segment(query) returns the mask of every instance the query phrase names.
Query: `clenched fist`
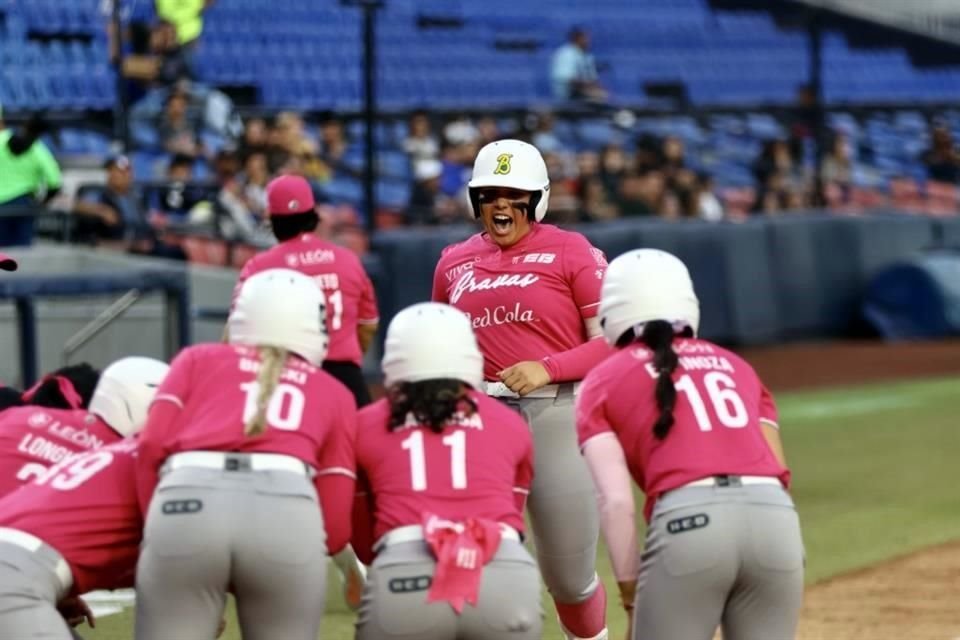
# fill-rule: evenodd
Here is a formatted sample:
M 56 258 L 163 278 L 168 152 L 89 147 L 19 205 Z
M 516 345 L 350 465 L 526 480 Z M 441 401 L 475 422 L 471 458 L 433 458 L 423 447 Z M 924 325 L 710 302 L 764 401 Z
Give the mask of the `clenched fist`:
M 522 361 L 497 373 L 505 385 L 520 396 L 524 396 L 550 383 L 550 376 L 543 364 L 538 361 Z

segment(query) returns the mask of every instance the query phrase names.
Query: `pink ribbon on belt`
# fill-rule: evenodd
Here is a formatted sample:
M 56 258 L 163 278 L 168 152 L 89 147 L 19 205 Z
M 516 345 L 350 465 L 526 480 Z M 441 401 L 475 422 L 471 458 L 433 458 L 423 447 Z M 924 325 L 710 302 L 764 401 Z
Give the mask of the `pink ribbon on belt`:
M 426 602 L 447 601 L 457 614 L 461 613 L 466 603 L 477 606 L 483 567 L 496 553 L 502 537 L 500 524 L 494 520 L 469 518 L 461 522 L 446 520 L 425 512 L 423 516 L 423 527 L 425 539 L 437 560 L 437 564 Z

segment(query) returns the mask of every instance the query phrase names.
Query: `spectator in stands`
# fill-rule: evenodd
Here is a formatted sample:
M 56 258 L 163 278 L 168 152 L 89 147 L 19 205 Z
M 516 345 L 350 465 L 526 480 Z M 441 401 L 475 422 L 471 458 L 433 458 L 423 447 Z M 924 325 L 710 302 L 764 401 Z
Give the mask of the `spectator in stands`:
M 79 193 L 79 200 L 75 203 L 73 212 L 76 217 L 76 236 L 82 240 L 126 250 L 131 240 L 145 233 L 149 226 L 141 201 L 140 193 L 134 188 L 133 167 L 129 159 L 123 155 L 110 157 L 103 166 L 106 171 L 106 183 L 103 189 L 82 187 Z
M 240 154 L 245 164 L 247 158 L 253 154 L 261 153 L 266 154 L 269 149 L 269 132 L 266 122 L 263 118 L 250 118 L 245 122 L 243 135 L 240 145 Z
M 408 123 L 408 134 L 403 143 L 403 148 L 410 158 L 412 165 L 416 166 L 419 161 L 438 160 L 440 153 L 440 147 L 436 137 L 433 133 L 430 120 L 427 112 L 420 110 L 411 114 Z
M 164 110 L 159 125 L 159 137 L 164 150 L 171 154 L 187 156 L 193 159 L 201 155 L 202 149 L 195 127 L 188 117 L 189 95 L 183 91 L 178 89 L 171 92 L 166 101 Z
M 213 4 L 214 0 L 156 0 L 156 12 L 159 18 L 172 24 L 175 29 L 178 43 L 189 53 L 194 49 L 202 33 L 203 27 L 203 13 L 209 6 Z
M 821 178 L 828 193 L 836 194 L 829 200 L 835 204 L 846 204 L 850 201 L 853 171 L 852 149 L 848 137 L 838 132 L 833 137 L 830 150 L 823 159 L 821 170 Z
M 568 167 L 562 154 L 553 153 L 542 154 L 550 179 L 550 218 L 553 224 L 566 225 L 576 223 L 580 216 L 580 208 L 577 196 L 577 185 L 575 168 Z
M 761 153 L 754 163 L 753 170 L 757 186 L 757 195 L 753 211 L 759 213 L 772 213 L 801 207 L 804 203 L 804 187 L 799 171 L 793 161 L 788 144 L 785 140 L 768 140 L 763 146 Z
M 204 187 L 193 183 L 193 175 L 194 159 L 187 155 L 177 154 L 172 157 L 168 165 L 166 176 L 167 184 L 158 190 L 154 204 L 154 209 L 165 217 L 165 222 L 180 223 L 191 223 L 191 211 L 199 204 L 203 202 L 209 202 L 213 199 L 210 195 L 216 193 L 217 189 Z
M 50 151 L 39 138 L 49 129 L 46 123 L 40 116 L 34 116 L 19 130 L 0 130 L 0 246 L 28 246 L 32 244 L 34 234 L 36 197 L 42 194 L 42 202 L 46 203 L 58 193 L 62 182 L 60 167 Z
M 262 200 L 248 197 L 249 181 L 249 171 L 239 172 L 239 157 L 234 152 L 221 152 L 218 156 L 216 172 L 220 190 L 217 196 L 217 204 L 224 215 L 217 216 L 217 227 L 222 237 L 232 240 L 258 244 L 271 244 L 271 236 L 262 223 L 265 203 L 265 192 Z M 266 172 L 266 160 L 264 154 L 260 153 L 248 157 L 247 167 L 252 167 L 254 172 L 260 171 L 261 175 L 254 178 L 263 180 L 263 188 L 270 177 Z
M 931 147 L 923 156 L 923 162 L 926 166 L 928 178 L 935 181 L 953 184 L 960 182 L 960 156 L 952 139 L 952 135 L 949 129 L 941 126 L 933 129 L 931 133 Z
M 183 79 L 192 79 L 194 76 L 187 56 L 177 39 L 175 29 L 171 23 L 162 20 L 149 27 L 148 46 L 147 51 L 139 52 L 135 49 L 123 58 L 123 73 L 125 77 L 138 82 L 139 89 L 138 93 L 142 95 L 145 91 L 151 88 L 172 86 Z
M 620 193 L 620 184 L 628 169 L 628 164 L 627 157 L 622 147 L 615 144 L 608 144 L 602 148 L 600 155 L 600 168 L 599 175 L 610 198 L 617 198 Z
M 596 221 L 600 222 L 613 220 L 619 217 L 618 207 L 611 201 L 600 177 L 592 176 L 585 178 L 581 178 L 578 194 L 581 206 L 580 219 L 585 222 L 591 222 Z
M 320 144 L 319 157 L 325 163 L 336 170 L 342 168 L 342 159 L 346 152 L 348 145 L 342 121 L 332 115 L 324 118 L 320 125 L 319 133 L 320 137 Z
M 584 29 L 577 27 L 570 31 L 567 43 L 559 48 L 553 55 L 551 67 L 551 76 L 554 97 L 561 101 L 582 101 L 592 103 L 604 103 L 607 98 L 607 93 L 599 83 L 596 64 L 593 55 L 589 52 L 590 44 L 589 34 Z
M 257 218 L 262 218 L 265 214 L 267 201 L 266 192 L 266 187 L 270 180 L 266 154 L 262 152 L 253 152 L 248 155 L 244 163 L 244 169 L 238 180 L 242 187 L 242 197 L 249 211 Z
M 449 206 L 442 206 L 450 199 L 440 192 L 440 179 L 443 172 L 443 165 L 439 160 L 430 158 L 417 161 L 414 165 L 414 182 L 407 210 L 407 215 L 409 223 L 416 225 L 434 224 L 448 222 L 456 213 L 451 211 Z
M 481 147 L 489 143 L 502 138 L 499 125 L 494 117 L 488 116 L 484 116 L 477 121 L 476 128 L 478 134 L 475 142 Z
M 664 201 L 666 193 L 665 181 L 662 173 L 655 171 L 648 171 L 643 174 L 631 171 L 623 175 L 619 185 L 618 202 L 621 217 L 633 217 L 661 215 L 664 210 Z
M 556 135 L 554 128 L 554 118 L 552 113 L 548 111 L 541 111 L 530 116 L 530 129 L 532 130 L 531 143 L 543 153 L 560 152 L 564 150 L 564 146 Z

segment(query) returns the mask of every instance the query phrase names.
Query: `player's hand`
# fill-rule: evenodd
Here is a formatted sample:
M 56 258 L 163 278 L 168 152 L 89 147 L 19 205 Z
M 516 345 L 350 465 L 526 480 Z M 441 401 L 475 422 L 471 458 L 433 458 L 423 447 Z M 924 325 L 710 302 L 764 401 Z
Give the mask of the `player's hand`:
M 66 598 L 58 603 L 58 610 L 69 626 L 75 627 L 86 621 L 91 628 L 95 628 L 95 617 L 86 603 L 80 596 L 75 597 Z
M 505 385 L 520 396 L 524 396 L 550 383 L 550 376 L 543 364 L 538 361 L 522 361 L 497 373 Z

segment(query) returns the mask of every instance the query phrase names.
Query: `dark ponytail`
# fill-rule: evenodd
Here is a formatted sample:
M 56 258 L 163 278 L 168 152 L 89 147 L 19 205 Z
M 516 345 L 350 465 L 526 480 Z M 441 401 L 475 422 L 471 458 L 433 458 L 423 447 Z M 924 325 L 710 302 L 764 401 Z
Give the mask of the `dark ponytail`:
M 672 379 L 672 375 L 678 365 L 678 357 L 673 349 L 672 345 L 675 334 L 671 323 L 661 320 L 656 320 L 645 323 L 640 340 L 654 352 L 653 364 L 658 374 L 655 392 L 655 398 L 660 413 L 653 427 L 654 436 L 661 441 L 667 436 L 674 422 L 673 412 L 676 404 L 677 392 Z
M 447 423 L 458 411 L 471 416 L 477 409 L 476 403 L 468 396 L 470 388 L 461 381 L 453 379 L 433 379 L 419 382 L 402 382 L 392 386 L 387 392 L 390 409 L 390 421 L 388 427 L 390 432 L 406 424 L 408 414 L 412 414 L 417 422 L 430 427 L 433 432 L 441 433 Z
M 100 371 L 87 363 L 82 363 L 61 368 L 47 375 L 31 388 L 25 391 L 21 397 L 21 405 L 31 405 L 57 409 L 79 409 L 88 407 L 100 378 Z

